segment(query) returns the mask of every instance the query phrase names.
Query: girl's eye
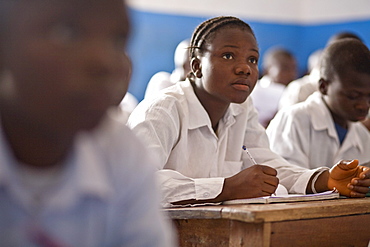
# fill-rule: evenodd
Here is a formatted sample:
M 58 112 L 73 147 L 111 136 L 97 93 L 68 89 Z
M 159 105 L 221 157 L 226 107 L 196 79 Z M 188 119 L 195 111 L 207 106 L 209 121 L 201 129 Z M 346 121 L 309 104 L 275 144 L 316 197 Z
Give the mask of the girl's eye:
M 224 53 L 223 58 L 227 60 L 233 59 L 233 55 L 231 54 L 225 54 Z
M 253 64 L 257 64 L 258 63 L 258 59 L 254 57 L 253 57 L 249 59 L 249 62 Z

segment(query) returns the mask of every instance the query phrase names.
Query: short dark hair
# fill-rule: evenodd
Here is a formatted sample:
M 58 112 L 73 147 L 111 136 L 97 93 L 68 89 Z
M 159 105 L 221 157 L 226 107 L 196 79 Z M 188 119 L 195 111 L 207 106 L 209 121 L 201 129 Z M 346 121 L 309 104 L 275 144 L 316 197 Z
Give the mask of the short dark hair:
M 356 39 L 350 38 L 346 38 L 334 42 L 329 45 L 324 51 L 321 58 L 321 67 L 320 71 L 322 79 L 328 80 L 332 79 L 334 74 L 340 74 L 344 72 L 348 69 L 352 69 L 358 72 L 370 74 L 370 52 L 366 45 L 360 41 Z
M 267 70 L 270 67 L 275 63 L 275 61 L 282 58 L 295 59 L 294 55 L 288 50 L 282 47 L 278 47 L 276 46 L 269 48 L 265 53 L 263 59 L 263 69 Z
M 334 42 L 338 40 L 344 39 L 347 38 L 351 38 L 356 39 L 362 42 L 363 42 L 361 38 L 356 34 L 352 32 L 348 31 L 343 31 L 335 34 L 330 37 L 327 43 L 327 45 L 329 45 Z

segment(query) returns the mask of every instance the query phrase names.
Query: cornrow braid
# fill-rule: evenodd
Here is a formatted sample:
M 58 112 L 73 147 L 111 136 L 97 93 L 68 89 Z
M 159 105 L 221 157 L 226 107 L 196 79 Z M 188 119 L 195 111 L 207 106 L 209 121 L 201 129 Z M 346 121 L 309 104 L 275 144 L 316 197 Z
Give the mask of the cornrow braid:
M 249 25 L 240 19 L 235 17 L 229 16 L 218 16 L 220 17 L 215 17 L 207 20 L 200 24 L 194 31 L 190 42 L 189 53 L 190 58 L 194 57 L 195 55 L 195 51 L 198 49 L 202 50 L 204 42 L 207 42 L 210 35 L 211 34 L 222 27 L 229 25 L 234 25 L 242 27 L 247 29 L 248 30 L 255 36 L 253 31 Z
M 220 17 L 215 17 L 207 20 L 198 25 L 194 31 L 190 41 L 189 54 L 190 60 L 195 57 L 196 57 L 197 51 L 200 52 L 203 50 L 205 43 L 210 42 L 216 31 L 223 27 L 230 25 L 238 26 L 239 27 L 244 28 L 251 32 L 254 37 L 255 35 L 251 27 L 246 23 L 240 19 L 236 17 L 230 16 L 218 16 Z M 191 81 L 194 76 L 192 72 L 191 72 L 188 77 Z

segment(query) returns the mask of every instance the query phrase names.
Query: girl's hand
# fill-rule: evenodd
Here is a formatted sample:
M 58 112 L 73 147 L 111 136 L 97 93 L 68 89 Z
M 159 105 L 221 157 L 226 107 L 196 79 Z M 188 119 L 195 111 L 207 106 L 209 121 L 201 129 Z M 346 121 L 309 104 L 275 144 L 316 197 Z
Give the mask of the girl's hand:
M 279 183 L 279 179 L 276 177 L 277 173 L 275 169 L 268 166 L 262 165 L 254 165 L 246 169 L 231 177 L 225 179 L 223 191 L 220 195 L 223 200 L 240 199 L 257 197 L 268 196 L 274 193 Z

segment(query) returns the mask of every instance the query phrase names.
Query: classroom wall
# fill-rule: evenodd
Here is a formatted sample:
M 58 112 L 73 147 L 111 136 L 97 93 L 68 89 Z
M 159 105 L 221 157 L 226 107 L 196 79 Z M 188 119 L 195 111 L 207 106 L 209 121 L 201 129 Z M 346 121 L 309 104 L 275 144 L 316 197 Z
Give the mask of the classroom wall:
M 193 30 L 199 23 L 211 17 L 222 15 L 234 15 L 249 23 L 255 32 L 260 48 L 262 56 L 269 47 L 276 45 L 282 46 L 293 52 L 297 58 L 300 74 L 305 73 L 309 54 L 316 50 L 324 47 L 329 37 L 337 32 L 346 30 L 358 34 L 369 47 L 370 41 L 370 0 L 364 0 L 241 0 L 184 0 L 180 1 L 168 0 L 128 0 L 132 22 L 132 33 L 128 48 L 129 53 L 133 62 L 133 73 L 129 91 L 140 100 L 143 98 L 146 86 L 152 75 L 159 71 L 171 72 L 174 68 L 173 61 L 173 53 L 178 43 L 182 40 L 190 37 Z

